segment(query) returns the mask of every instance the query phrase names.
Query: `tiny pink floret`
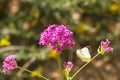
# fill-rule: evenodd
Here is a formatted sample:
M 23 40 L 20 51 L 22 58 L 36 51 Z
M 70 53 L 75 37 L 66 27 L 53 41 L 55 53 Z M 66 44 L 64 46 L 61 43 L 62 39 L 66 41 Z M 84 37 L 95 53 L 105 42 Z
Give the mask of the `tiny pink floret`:
M 63 67 L 66 69 L 72 69 L 73 65 L 73 63 L 69 61 L 68 62 L 64 62 Z
M 113 52 L 113 48 L 111 47 L 109 47 L 110 42 L 109 39 L 106 39 L 106 41 L 101 41 L 101 46 L 104 50 L 104 51 L 108 53 L 109 52 Z
M 17 64 L 15 59 L 15 55 L 10 55 L 8 56 L 4 59 L 2 67 L 3 67 L 3 73 L 5 74 L 10 71 L 16 68 Z

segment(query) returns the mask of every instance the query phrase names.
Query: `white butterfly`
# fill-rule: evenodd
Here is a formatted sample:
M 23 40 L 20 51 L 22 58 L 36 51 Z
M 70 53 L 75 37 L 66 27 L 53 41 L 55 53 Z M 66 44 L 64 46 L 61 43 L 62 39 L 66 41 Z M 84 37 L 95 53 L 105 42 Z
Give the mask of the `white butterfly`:
M 76 55 L 84 62 L 89 62 L 91 59 L 91 57 L 89 49 L 86 47 L 85 47 L 81 49 L 77 49 L 76 51 Z

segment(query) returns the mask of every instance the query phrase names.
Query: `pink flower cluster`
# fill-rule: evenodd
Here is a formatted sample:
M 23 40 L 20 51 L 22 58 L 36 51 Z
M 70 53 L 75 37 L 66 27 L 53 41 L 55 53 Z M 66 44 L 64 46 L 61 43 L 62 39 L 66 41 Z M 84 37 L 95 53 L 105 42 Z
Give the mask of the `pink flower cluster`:
M 17 64 L 15 59 L 15 55 L 10 55 L 6 57 L 3 63 L 3 67 L 2 65 L 3 69 L 3 73 L 5 74 L 10 71 L 16 68 Z
M 49 46 L 52 51 L 54 49 L 60 52 L 65 48 L 70 48 L 71 49 L 75 44 L 75 42 L 73 38 L 73 32 L 68 29 L 70 28 L 68 28 L 63 25 L 57 25 L 53 24 L 53 25 L 48 26 L 48 28 L 44 30 L 41 34 L 41 37 L 39 41 L 39 44 L 45 46 Z
M 113 50 L 113 48 L 111 47 L 109 47 L 110 42 L 107 38 L 106 41 L 101 41 L 101 48 L 104 50 L 102 51 L 109 53 L 107 52 L 112 52 Z
M 70 69 L 71 70 L 73 66 L 73 63 L 69 61 L 68 62 L 64 62 L 63 67 L 66 69 Z

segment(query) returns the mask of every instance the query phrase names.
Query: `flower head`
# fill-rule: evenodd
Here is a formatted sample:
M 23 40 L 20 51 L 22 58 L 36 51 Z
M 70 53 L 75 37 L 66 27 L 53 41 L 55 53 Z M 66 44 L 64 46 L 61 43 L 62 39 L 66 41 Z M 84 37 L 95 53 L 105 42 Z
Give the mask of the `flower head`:
M 3 73 L 5 74 L 10 71 L 16 68 L 17 64 L 15 59 L 15 55 L 11 55 L 7 56 L 4 60 L 2 67 L 3 67 Z
M 45 46 L 49 46 L 51 50 L 55 50 L 54 49 L 60 52 L 65 48 L 72 48 L 75 44 L 75 42 L 73 38 L 73 32 L 68 29 L 70 28 L 68 28 L 63 25 L 57 25 L 53 24 L 53 25 L 48 26 L 48 28 L 44 30 L 41 34 L 41 37 L 39 41 L 39 44 Z
M 113 50 L 113 48 L 109 46 L 110 42 L 109 39 L 106 39 L 106 41 L 101 41 L 100 48 L 99 47 L 98 52 L 101 52 L 99 53 L 104 54 L 105 52 L 109 53 L 107 52 L 112 52 Z
M 64 62 L 63 66 L 65 70 L 66 69 L 70 71 L 72 69 L 73 65 L 73 63 L 69 61 L 68 62 Z
M 73 63 L 70 61 L 66 62 L 65 61 L 63 65 L 64 69 L 64 72 L 65 76 L 67 79 L 68 80 L 70 78 L 69 75 L 70 72 L 73 66 Z

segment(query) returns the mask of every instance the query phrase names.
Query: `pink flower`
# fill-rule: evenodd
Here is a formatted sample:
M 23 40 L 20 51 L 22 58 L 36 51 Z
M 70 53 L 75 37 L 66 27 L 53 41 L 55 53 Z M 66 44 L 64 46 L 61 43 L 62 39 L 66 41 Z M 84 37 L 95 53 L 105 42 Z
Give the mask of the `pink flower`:
M 63 66 L 66 70 L 67 69 L 71 70 L 73 66 L 73 63 L 69 61 L 68 62 L 64 62 Z
M 101 49 L 100 51 L 102 55 L 103 54 L 106 52 L 108 53 L 109 52 L 113 52 L 113 48 L 109 46 L 110 42 L 109 39 L 106 39 L 106 41 L 101 41 L 101 47 L 100 45 Z
M 5 74 L 10 71 L 16 68 L 17 64 L 15 59 L 15 55 L 11 55 L 7 56 L 4 60 L 2 67 L 3 67 L 3 73 Z
M 68 29 L 70 28 L 68 28 L 63 25 L 57 25 L 53 24 L 53 25 L 48 26 L 48 28 L 44 30 L 41 34 L 41 38 L 39 40 L 39 44 L 45 46 L 49 46 L 52 51 L 54 49 L 60 52 L 65 48 L 69 48 L 72 49 L 72 48 L 75 44 L 75 42 L 73 38 L 73 32 Z

